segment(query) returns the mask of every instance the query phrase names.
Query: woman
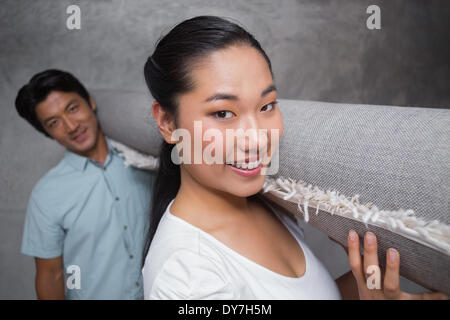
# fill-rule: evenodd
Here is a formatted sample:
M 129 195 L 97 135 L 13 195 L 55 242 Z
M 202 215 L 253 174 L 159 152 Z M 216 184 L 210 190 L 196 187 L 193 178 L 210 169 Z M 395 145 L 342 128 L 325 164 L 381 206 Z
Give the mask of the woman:
M 304 243 L 302 233 L 293 221 L 271 209 L 258 195 L 264 183 L 263 171 L 270 166 L 268 159 L 276 153 L 277 141 L 269 137 L 269 132 L 277 132 L 281 138 L 283 126 L 281 114 L 277 104 L 277 94 L 269 58 L 254 37 L 234 23 L 214 16 L 202 16 L 183 21 L 159 41 L 154 52 L 145 65 L 145 80 L 154 99 L 153 113 L 164 140 L 160 155 L 160 167 L 154 189 L 151 226 L 143 271 L 145 299 L 325 299 L 360 298 L 412 297 L 398 290 L 398 253 L 393 251 L 394 261 L 389 260 L 386 275 L 385 290 L 371 290 L 367 288 L 357 237 L 349 237 L 349 259 L 353 270 L 335 282 L 322 264 Z M 177 129 L 190 133 L 182 138 L 198 137 L 198 126 L 204 131 L 216 129 L 215 141 L 226 136 L 227 130 L 249 130 L 249 136 L 239 136 L 238 143 L 220 143 L 213 153 L 223 162 L 189 161 L 189 156 L 197 152 L 203 155 L 209 144 L 208 139 L 193 142 L 185 148 L 172 150 L 178 141 Z M 376 240 L 366 245 L 365 264 L 376 265 Z M 185 161 L 178 165 L 173 162 L 177 153 Z M 194 150 L 196 142 L 200 149 Z

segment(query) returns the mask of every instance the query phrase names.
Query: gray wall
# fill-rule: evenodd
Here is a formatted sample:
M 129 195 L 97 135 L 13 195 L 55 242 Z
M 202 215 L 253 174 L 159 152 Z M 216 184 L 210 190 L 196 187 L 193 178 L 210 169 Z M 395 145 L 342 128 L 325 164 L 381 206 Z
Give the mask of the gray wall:
M 450 1 L 425 1 L 403 0 L 378 1 L 352 0 L 344 1 L 294 0 L 234 1 L 227 0 L 167 1 L 110 1 L 0 0 L 0 7 L 0 221 L 0 298 L 7 299 L 34 298 L 34 259 L 19 254 L 26 205 L 33 186 L 42 175 L 59 161 L 64 151 L 58 145 L 36 132 L 15 113 L 14 100 L 18 90 L 33 74 L 48 68 L 58 68 L 70 71 L 91 89 L 114 88 L 146 90 L 142 73 L 144 62 L 152 51 L 155 41 L 177 23 L 187 18 L 203 14 L 213 14 L 232 18 L 238 21 L 259 39 L 272 61 L 280 98 L 304 99 L 341 102 L 448 108 L 450 104 L 449 24 Z M 335 277 L 349 270 L 344 251 L 321 234 L 306 225 L 306 230 L 309 244 Z M 374 3 L 381 7 L 382 30 L 368 30 L 366 26 L 366 7 Z M 66 6 L 77 3 L 81 9 L 81 30 L 70 31 L 66 27 Z M 404 281 L 403 286 L 413 291 L 420 289 Z

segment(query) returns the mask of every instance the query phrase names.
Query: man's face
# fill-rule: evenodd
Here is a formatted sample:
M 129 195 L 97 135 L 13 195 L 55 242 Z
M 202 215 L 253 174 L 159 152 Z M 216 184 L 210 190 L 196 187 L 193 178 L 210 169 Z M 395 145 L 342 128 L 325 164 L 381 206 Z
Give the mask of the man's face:
M 35 109 L 37 117 L 45 130 L 52 137 L 61 145 L 73 152 L 82 155 L 84 155 L 94 148 L 97 142 L 99 133 L 99 128 L 96 116 L 94 112 L 96 106 L 92 99 L 90 99 L 90 105 L 78 94 L 74 92 L 70 92 L 52 91 L 45 100 L 38 104 Z

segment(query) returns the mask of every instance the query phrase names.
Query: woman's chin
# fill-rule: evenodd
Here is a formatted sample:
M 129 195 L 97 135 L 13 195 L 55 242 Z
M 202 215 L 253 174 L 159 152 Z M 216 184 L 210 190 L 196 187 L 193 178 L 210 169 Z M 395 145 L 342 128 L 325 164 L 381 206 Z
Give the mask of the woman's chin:
M 228 187 L 228 189 L 230 193 L 240 197 L 248 197 L 257 194 L 263 188 L 264 182 L 264 176 L 260 175 L 259 178 L 252 181 L 238 183 L 231 183 Z

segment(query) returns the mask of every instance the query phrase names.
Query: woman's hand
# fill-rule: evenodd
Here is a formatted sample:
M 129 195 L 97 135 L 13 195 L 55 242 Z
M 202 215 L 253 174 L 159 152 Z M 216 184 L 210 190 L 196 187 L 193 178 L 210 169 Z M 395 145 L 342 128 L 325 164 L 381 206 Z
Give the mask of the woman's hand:
M 358 234 L 351 229 L 348 236 L 348 256 L 353 275 L 356 280 L 360 299 L 449 299 L 445 294 L 438 292 L 415 294 L 406 293 L 400 290 L 399 281 L 399 276 L 400 256 L 396 249 L 391 248 L 386 251 L 386 266 L 383 280 L 381 277 L 382 272 L 379 267 L 377 249 L 377 240 L 375 234 L 371 232 L 366 232 L 364 239 L 364 257 L 360 253 L 360 244 Z

